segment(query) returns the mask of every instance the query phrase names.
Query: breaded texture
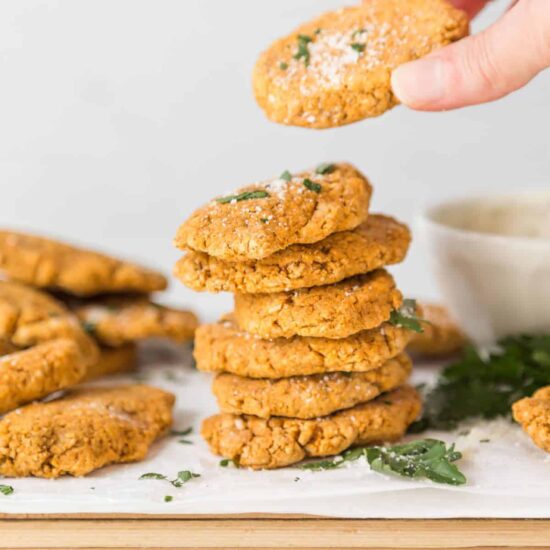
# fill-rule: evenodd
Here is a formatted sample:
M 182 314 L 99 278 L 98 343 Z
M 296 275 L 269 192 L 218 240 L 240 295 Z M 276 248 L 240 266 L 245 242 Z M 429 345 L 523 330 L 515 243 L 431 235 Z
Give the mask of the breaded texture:
M 86 374 L 85 381 L 93 380 L 107 376 L 117 374 L 130 372 L 134 370 L 137 366 L 138 359 L 137 348 L 136 344 L 128 344 L 121 347 L 114 348 L 100 347 L 100 353 L 99 360 L 94 364 L 89 367 Z
M 396 288 L 392 276 L 384 270 L 380 269 L 367 274 L 354 277 L 332 285 L 280 293 L 264 294 L 236 294 L 234 315 L 238 326 L 243 330 L 266 339 L 285 337 L 300 336 L 332 338 L 345 338 L 358 332 L 376 327 L 389 320 L 392 310 L 399 308 L 402 302 L 402 295 Z
M 108 464 L 138 461 L 145 457 L 151 444 L 171 426 L 174 396 L 157 388 L 141 385 L 78 390 L 54 402 L 33 404 L 8 414 L 0 422 L 0 475 L 11 477 L 34 476 L 48 478 L 56 478 L 64 475 L 83 476 Z
M 145 297 L 107 297 L 88 300 L 74 307 L 74 311 L 83 324 L 101 344 L 116 347 L 154 337 L 170 339 L 176 342 L 185 342 L 193 339 L 198 323 L 196 316 L 190 311 L 174 309 L 155 304 Z
M 86 374 L 87 368 L 77 344 L 73 340 L 60 339 L 50 341 L 32 348 L 0 357 L 0 414 L 16 408 L 21 405 L 46 396 L 76 384 L 82 380 Z
M 244 378 L 233 374 L 218 374 L 213 383 L 213 392 L 216 397 L 221 411 L 228 413 L 253 415 L 264 418 L 276 416 L 305 419 L 310 419 L 328 415 L 371 400 L 404 384 L 410 375 L 412 364 L 406 354 L 401 354 L 377 369 L 364 373 L 335 373 L 287 378 L 277 380 Z
M 212 256 L 230 261 L 260 260 L 294 244 L 305 244 L 317 242 L 335 232 L 354 229 L 367 219 L 371 191 L 371 186 L 365 177 L 349 164 L 337 164 L 331 172 L 322 175 L 310 170 L 295 175 L 288 181 L 282 178 L 247 186 L 231 194 L 212 201 L 193 213 L 189 219 L 181 225 L 175 239 L 176 247 L 204 252 Z M 227 202 L 218 202 L 248 192 L 256 192 L 267 196 Z
M 465 13 L 454 8 L 445 0 L 368 0 L 361 5 L 343 8 L 323 15 L 299 27 L 291 34 L 275 42 L 260 56 L 253 73 L 253 85 L 257 102 L 271 120 L 283 124 L 316 128 L 326 128 L 348 124 L 366 118 L 380 115 L 398 103 L 391 89 L 391 73 L 397 66 L 421 57 L 468 34 L 468 20 Z
M 280 338 L 272 340 L 261 339 L 239 330 L 234 323 L 232 316 L 227 316 L 218 323 L 203 325 L 197 329 L 194 352 L 198 370 L 219 373 L 226 372 L 245 377 L 275 379 L 294 376 L 320 374 L 334 372 L 365 372 L 377 368 L 403 351 L 411 337 L 411 331 L 387 323 L 367 331 L 363 331 L 344 339 L 335 339 L 304 337 Z
M 428 358 L 435 358 L 448 356 L 461 350 L 466 345 L 467 340 L 464 334 L 453 320 L 445 307 L 435 304 L 419 304 L 421 315 L 427 322 L 422 324 L 424 332 L 420 333 L 415 333 L 408 348 L 410 352 L 416 355 Z
M 512 409 L 514 418 L 524 429 L 538 447 L 550 453 L 550 385 L 536 391 L 531 398 L 524 398 L 514 403 Z
M 406 226 L 389 217 L 371 214 L 366 221 L 354 230 L 335 233 L 321 241 L 307 245 L 293 245 L 266 258 L 255 262 L 230 262 L 218 259 L 201 252 L 189 252 L 176 264 L 174 275 L 187 286 L 197 291 L 255 293 L 266 293 L 279 292 L 335 283 L 349 277 L 403 261 L 406 255 L 411 239 L 410 232 Z
M 309 457 L 319 457 L 339 454 L 353 445 L 363 445 L 394 441 L 402 437 L 408 427 L 419 415 L 421 408 L 421 398 L 414 388 L 406 386 L 371 401 L 332 415 L 313 420 L 304 420 L 276 417 L 264 419 L 253 416 L 224 413 L 207 418 L 203 423 L 201 433 L 214 453 L 233 460 L 241 466 L 256 469 L 272 469 L 291 465 Z
M 0 270 L 12 279 L 37 287 L 64 291 L 70 294 L 85 296 L 103 293 L 124 292 L 138 292 L 147 293 L 165 289 L 168 283 L 163 275 L 143 267 L 88 250 L 81 249 L 71 245 L 37 236 L 4 230 L 0 232 Z
M 83 330 L 75 316 L 68 311 L 62 304 L 46 293 L 28 287 L 19 283 L 0 281 L 0 340 L 8 343 L 15 349 L 26 349 L 32 346 L 49 341 L 64 338 L 74 340 L 81 350 L 84 361 L 88 366 L 94 363 L 98 360 L 98 349 L 95 343 Z

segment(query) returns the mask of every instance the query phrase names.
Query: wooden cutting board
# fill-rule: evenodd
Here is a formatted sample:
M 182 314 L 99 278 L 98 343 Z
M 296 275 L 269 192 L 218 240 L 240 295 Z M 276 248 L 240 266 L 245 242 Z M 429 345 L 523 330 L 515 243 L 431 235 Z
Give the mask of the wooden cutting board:
M 191 517 L 141 517 L 120 515 L 103 517 L 74 515 L 51 517 L 0 516 L 0 548 L 66 549 L 95 548 L 165 548 L 268 549 L 291 548 L 295 549 L 408 548 L 550 548 L 550 520 L 463 519 L 449 520 L 353 520 L 298 517 L 243 516 Z

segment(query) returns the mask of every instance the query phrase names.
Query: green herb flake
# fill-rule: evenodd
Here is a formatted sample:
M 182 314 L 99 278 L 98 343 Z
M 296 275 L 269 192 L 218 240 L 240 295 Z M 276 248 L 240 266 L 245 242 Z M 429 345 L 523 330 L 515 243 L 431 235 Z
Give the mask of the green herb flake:
M 279 179 L 289 182 L 292 180 L 292 175 L 289 170 L 285 170 L 280 176 Z
M 366 45 L 361 43 L 352 43 L 351 46 L 352 49 L 359 53 L 363 53 L 365 51 Z
M 241 194 L 222 197 L 215 199 L 217 203 L 224 204 L 238 202 L 255 199 L 261 199 L 269 197 L 270 195 L 267 191 L 261 190 L 257 190 L 255 191 L 250 191 L 241 193 Z
M 10 495 L 14 493 L 14 489 L 12 486 L 8 485 L 0 484 L 0 492 L 1 494 L 6 496 Z
M 315 173 L 321 175 L 325 175 L 333 173 L 336 169 L 336 165 L 331 163 L 322 163 L 316 168 Z
M 171 483 L 174 487 L 179 488 L 192 479 L 200 477 L 200 475 L 192 472 L 188 470 L 178 472 L 176 479 L 172 480 Z
M 550 364 L 545 360 L 550 351 L 550 335 L 522 335 L 503 339 L 499 342 L 497 350 L 488 355 L 480 354 L 473 347 L 465 348 L 462 358 L 444 368 L 434 386 L 426 391 L 423 417 L 408 430 L 418 433 L 426 429 L 455 430 L 462 421 L 474 418 L 492 419 L 499 417 L 511 417 L 511 405 L 521 398 L 531 395 L 540 388 L 547 385 L 550 378 Z
M 313 39 L 309 36 L 305 35 L 298 35 L 297 39 L 298 43 L 298 47 L 297 52 L 293 55 L 294 59 L 299 60 L 303 59 L 305 67 L 309 66 L 310 60 L 309 43 L 311 43 Z
M 169 495 L 166 495 L 164 498 L 164 502 L 172 502 L 173 500 L 173 496 Z
M 363 28 L 361 29 L 357 29 L 353 32 L 351 36 L 352 40 L 354 40 L 357 36 L 369 32 L 365 29 Z
M 282 62 L 279 64 L 279 68 L 282 70 L 287 70 L 288 68 L 288 64 L 286 62 Z
M 139 480 L 145 480 L 149 479 L 158 480 L 165 480 L 167 479 L 165 475 L 157 473 L 145 473 L 139 477 Z
M 327 470 L 338 469 L 344 464 L 345 460 L 339 458 L 331 460 L 324 460 L 312 462 L 307 463 L 300 466 L 300 469 L 304 470 L 317 471 Z
M 82 327 L 86 333 L 93 336 L 95 333 L 97 328 L 97 324 L 89 321 L 85 321 L 81 323 Z
M 234 460 L 230 459 L 223 459 L 219 462 L 219 466 L 222 467 L 226 468 L 229 467 L 233 467 L 237 468 L 239 466 L 238 465 Z
M 302 181 L 304 187 L 305 187 L 309 190 L 318 194 L 322 191 L 322 186 L 319 184 L 314 182 L 307 178 Z
M 185 429 L 180 431 L 176 430 L 172 430 L 170 433 L 171 436 L 177 436 L 182 437 L 190 435 L 193 431 L 193 428 L 191 427 Z
M 479 440 L 480 443 L 489 443 L 490 441 L 491 440 L 486 438 L 484 439 Z
M 192 445 L 193 443 L 192 441 L 184 439 L 182 439 L 177 441 L 179 442 L 177 443 L 187 445 Z
M 322 30 L 321 28 L 317 28 L 314 33 L 316 35 L 317 35 L 321 34 Z
M 417 316 L 417 312 L 416 301 L 411 299 L 405 299 L 402 304 L 399 310 L 392 310 L 389 321 L 392 325 L 400 327 L 419 333 L 425 332 L 421 324 L 425 321 Z

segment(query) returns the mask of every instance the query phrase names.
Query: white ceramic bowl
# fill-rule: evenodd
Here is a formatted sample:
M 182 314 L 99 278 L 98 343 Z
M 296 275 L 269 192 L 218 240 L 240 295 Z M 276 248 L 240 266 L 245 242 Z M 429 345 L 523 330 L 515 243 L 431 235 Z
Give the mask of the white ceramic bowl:
M 428 209 L 418 219 L 418 230 L 427 247 L 431 263 L 446 305 L 471 339 L 480 346 L 489 346 L 503 336 L 525 333 L 550 333 L 550 190 L 517 193 L 501 196 L 487 196 L 451 201 Z

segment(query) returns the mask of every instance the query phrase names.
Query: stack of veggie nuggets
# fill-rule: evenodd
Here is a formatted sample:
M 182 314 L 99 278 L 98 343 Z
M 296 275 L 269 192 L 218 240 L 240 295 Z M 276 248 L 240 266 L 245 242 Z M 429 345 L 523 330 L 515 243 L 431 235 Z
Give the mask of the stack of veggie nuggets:
M 297 174 L 283 173 L 279 178 L 245 187 L 231 195 L 218 198 L 196 211 L 179 229 L 175 243 L 187 252 L 175 267 L 175 274 L 184 284 L 198 291 L 227 291 L 235 293 L 235 310 L 217 323 L 199 326 L 194 346 L 198 369 L 216 373 L 213 388 L 222 413 L 205 420 L 201 431 L 213 452 L 250 468 L 277 468 L 298 462 L 305 458 L 338 454 L 350 446 L 398 440 L 419 413 L 421 405 L 417 392 L 406 384 L 412 365 L 404 351 L 412 334 L 400 321 L 405 315 L 402 296 L 385 266 L 403 261 L 411 239 L 407 227 L 387 216 L 367 214 L 372 190 L 368 180 L 353 167 L 346 164 L 324 164 L 313 170 Z
M 160 336 L 182 341 L 192 339 L 198 321 L 191 312 L 173 310 L 155 305 L 148 297 L 149 293 L 165 289 L 167 282 L 163 275 L 145 268 L 97 253 L 40 237 L 8 231 L 0 231 L 0 270 L 5 279 L 0 282 L 0 414 L 22 407 L 0 419 L 0 475 L 56 477 L 66 474 L 83 475 L 108 463 L 135 460 L 144 457 L 150 444 L 170 426 L 174 396 L 148 386 L 128 386 L 97 390 L 83 389 L 50 403 L 26 404 L 39 400 L 88 380 L 132 369 L 136 362 L 136 343 L 146 338 Z

